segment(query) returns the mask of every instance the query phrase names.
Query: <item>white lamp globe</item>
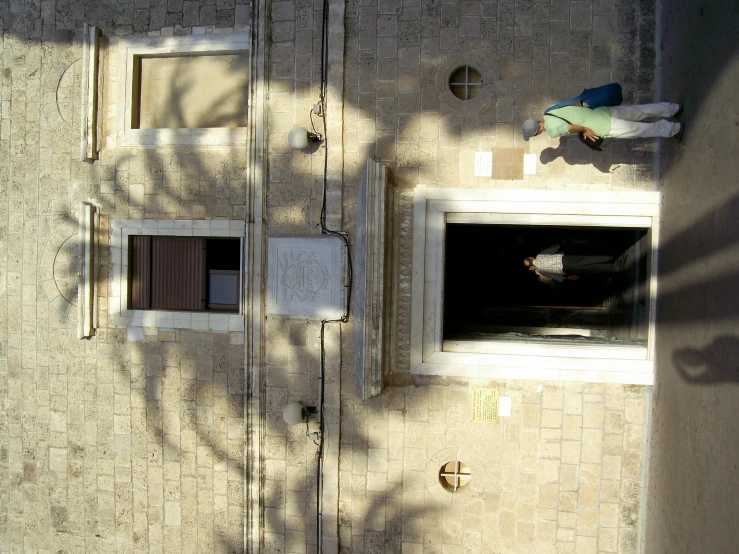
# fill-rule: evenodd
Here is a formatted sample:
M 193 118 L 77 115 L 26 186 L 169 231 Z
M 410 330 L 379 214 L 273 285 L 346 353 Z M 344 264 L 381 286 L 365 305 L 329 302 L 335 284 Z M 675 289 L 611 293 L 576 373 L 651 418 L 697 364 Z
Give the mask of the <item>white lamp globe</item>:
M 309 143 L 309 136 L 308 132 L 304 127 L 296 126 L 289 132 L 288 139 L 290 146 L 294 149 L 301 150 L 307 147 Z
M 299 402 L 294 402 L 285 406 L 283 410 L 283 417 L 285 421 L 288 425 L 295 425 L 304 421 L 304 416 L 303 407 Z

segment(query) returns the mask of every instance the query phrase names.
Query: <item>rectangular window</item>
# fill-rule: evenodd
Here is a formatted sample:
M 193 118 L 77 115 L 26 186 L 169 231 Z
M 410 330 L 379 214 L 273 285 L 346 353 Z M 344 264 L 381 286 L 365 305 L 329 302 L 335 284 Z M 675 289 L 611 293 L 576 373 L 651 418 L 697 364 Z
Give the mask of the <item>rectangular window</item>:
M 240 284 L 240 238 L 217 238 L 170 236 L 132 235 L 129 239 L 129 309 L 140 310 L 198 311 L 238 312 Z
M 231 128 L 246 127 L 247 123 L 249 54 L 190 54 L 173 56 L 135 56 L 131 129 L 172 129 Z
M 115 146 L 158 147 L 208 147 L 245 145 L 247 141 L 250 52 L 250 33 L 230 33 L 165 37 L 110 37 L 111 56 L 106 68 L 113 73 L 109 76 L 111 103 L 116 121 Z

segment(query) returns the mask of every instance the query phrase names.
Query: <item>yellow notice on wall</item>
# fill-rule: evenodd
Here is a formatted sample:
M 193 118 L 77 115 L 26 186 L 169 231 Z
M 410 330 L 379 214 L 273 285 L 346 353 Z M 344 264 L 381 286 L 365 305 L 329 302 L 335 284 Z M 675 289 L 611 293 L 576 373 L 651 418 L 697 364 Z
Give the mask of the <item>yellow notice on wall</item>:
M 471 403 L 471 418 L 473 422 L 478 422 L 499 423 L 499 390 L 488 388 L 472 388 Z

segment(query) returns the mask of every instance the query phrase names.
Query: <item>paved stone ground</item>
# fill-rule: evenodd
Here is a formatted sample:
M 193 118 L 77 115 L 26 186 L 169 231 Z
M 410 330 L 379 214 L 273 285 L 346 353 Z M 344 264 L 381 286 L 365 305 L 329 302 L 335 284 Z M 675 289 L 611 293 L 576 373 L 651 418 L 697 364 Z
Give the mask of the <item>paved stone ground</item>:
M 247 31 L 250 6 L 237 0 L 124 0 L 0 2 L 3 37 L 0 142 L 0 392 L 4 408 L 0 425 L 0 537 L 3 551 L 58 552 L 242 552 L 244 525 L 244 335 L 145 329 L 144 341 L 132 342 L 126 330 L 112 328 L 107 321 L 107 287 L 101 287 L 100 331 L 92 341 L 77 341 L 74 300 L 76 203 L 92 197 L 101 205 L 103 246 L 111 217 L 245 219 L 245 151 L 106 149 L 94 166 L 76 162 L 81 22 L 98 24 L 108 36 L 148 36 Z M 439 550 L 458 552 L 466 544 L 504 551 L 633 552 L 644 399 L 638 389 L 545 385 L 541 396 L 531 383 L 500 382 L 501 391 L 514 397 L 514 418 L 469 436 L 462 415 L 470 383 L 432 382 L 394 387 L 366 406 L 356 400 L 350 365 L 342 366 L 341 538 L 343 551 Z M 405 191 L 418 182 L 461 187 L 470 177 L 470 156 L 481 147 L 522 145 L 517 126 L 532 113 L 587 86 L 619 79 L 631 101 L 648 99 L 653 65 L 653 7 L 647 0 L 445 3 L 386 0 L 346 3 L 344 218 L 350 232 L 359 173 L 368 154 L 388 162 L 396 189 Z M 315 551 L 315 447 L 298 428 L 286 428 L 279 414 L 288 400 L 316 401 L 319 327 L 313 323 L 268 317 L 266 338 L 264 539 L 266 552 Z M 271 233 L 314 233 L 320 211 L 322 156 L 292 152 L 285 136 L 294 123 L 305 124 L 318 92 L 320 3 L 287 0 L 270 3 L 267 230 Z M 431 509 L 423 522 L 418 474 L 441 445 L 470 444 L 479 435 L 505 445 L 488 469 L 491 496 L 463 516 L 471 521 L 467 535 L 456 513 L 434 535 L 440 513 Z M 560 159 L 540 168 L 539 175 L 506 186 L 565 188 L 652 188 L 650 144 L 627 141 L 612 145 L 598 161 L 577 144 L 551 144 L 542 138 L 530 151 L 559 146 Z M 497 79 L 495 98 L 477 114 L 459 117 L 435 96 L 435 75 L 446 56 L 476 50 L 487 52 Z M 342 338 L 343 359 L 352 360 L 351 324 Z M 100 281 L 109 285 L 109 259 L 102 250 Z M 59 295 L 39 285 L 54 278 Z
M 737 321 L 739 314 L 738 222 L 739 200 L 738 166 L 732 145 L 739 139 L 739 118 L 732 104 L 739 77 L 739 42 L 736 31 L 739 20 L 739 5 L 731 0 L 706 3 L 669 1 L 662 4 L 662 97 L 685 102 L 686 135 L 681 146 L 671 145 L 663 151 L 663 165 L 660 186 L 664 196 L 657 339 L 658 368 L 655 394 L 644 552 L 692 553 L 697 552 L 728 553 L 736 551 L 739 537 L 736 521 L 739 510 L 739 387 Z
M 646 429 L 643 387 L 548 383 L 517 381 L 497 382 L 482 380 L 460 383 L 429 380 L 405 387 L 394 387 L 365 404 L 346 393 L 342 398 L 340 534 L 342 552 L 483 553 L 513 552 L 564 553 L 636 552 L 641 485 L 643 440 Z M 501 395 L 512 396 L 512 416 L 495 425 L 470 422 L 470 391 L 472 387 L 499 387 Z M 438 474 L 443 464 L 457 459 L 468 465 L 473 476 L 469 488 L 454 494 L 441 489 Z
M 94 165 L 78 163 L 80 56 L 79 30 L 83 21 L 100 25 L 106 34 L 147 35 L 169 25 L 164 34 L 244 28 L 249 7 L 228 2 L 0 2 L 3 33 L 2 114 L 0 139 L 0 382 L 3 410 L 0 420 L 0 548 L 4 552 L 243 552 L 244 512 L 244 333 L 213 333 L 144 329 L 144 341 L 131 342 L 126 329 L 112 329 L 107 322 L 108 270 L 107 236 L 110 218 L 244 218 L 245 151 L 172 152 L 134 149 L 106 150 Z M 92 341 L 76 340 L 77 204 L 92 197 L 101 209 L 100 328 Z M 41 288 L 41 282 L 56 283 L 56 287 Z
M 501 187 L 597 189 L 654 189 L 651 163 L 653 142 L 613 141 L 603 154 L 594 154 L 577 142 L 550 140 L 543 136 L 524 144 L 519 129 L 523 120 L 583 88 L 616 80 L 624 85 L 627 103 L 650 101 L 654 62 L 654 6 L 648 2 L 389 2 L 348 2 L 344 109 L 345 191 L 345 224 L 350 228 L 353 204 L 351 187 L 368 155 L 388 164 L 395 194 L 396 329 L 391 382 L 397 385 L 366 405 L 356 399 L 350 368 L 343 367 L 340 471 L 340 541 L 342 552 L 633 552 L 638 548 L 637 515 L 640 507 L 643 400 L 639 389 L 544 384 L 544 396 L 535 395 L 537 383 L 481 382 L 477 386 L 497 386 L 514 397 L 514 416 L 496 426 L 473 426 L 466 411 L 471 384 L 464 380 L 416 380 L 408 378 L 409 282 L 410 271 L 409 190 L 418 183 L 448 187 Z M 478 502 L 459 510 L 443 508 L 430 491 L 426 473 L 433 473 L 434 455 L 462 445 L 483 461 L 488 485 Z M 460 62 L 460 54 L 476 52 L 485 79 L 495 75 L 495 94 L 472 113 L 442 98 L 445 84 L 437 76 Z M 514 146 L 539 154 L 545 150 L 556 160 L 538 164 L 538 174 L 519 181 L 496 182 L 474 177 L 474 151 Z M 351 337 L 343 342 L 345 360 L 351 355 Z
M 520 134 L 520 124 L 556 101 L 579 94 L 584 87 L 615 81 L 623 84 L 626 104 L 649 100 L 654 66 L 654 15 L 652 2 L 623 1 L 483 2 L 446 3 L 441 1 L 395 2 L 347 2 L 345 149 L 348 175 L 356 174 L 367 154 L 391 165 L 398 188 L 414 187 L 417 183 L 444 186 L 492 186 L 490 180 L 474 178 L 474 151 L 492 147 L 525 146 L 537 154 L 547 147 L 557 147 L 555 163 L 538 165 L 538 174 L 513 183 L 498 183 L 494 186 L 626 188 L 651 187 L 649 142 L 616 141 L 597 156 L 577 142 L 541 138 L 526 144 Z M 495 85 L 495 96 L 473 113 L 462 114 L 443 100 L 437 74 L 466 52 L 479 52 L 486 71 L 483 77 Z

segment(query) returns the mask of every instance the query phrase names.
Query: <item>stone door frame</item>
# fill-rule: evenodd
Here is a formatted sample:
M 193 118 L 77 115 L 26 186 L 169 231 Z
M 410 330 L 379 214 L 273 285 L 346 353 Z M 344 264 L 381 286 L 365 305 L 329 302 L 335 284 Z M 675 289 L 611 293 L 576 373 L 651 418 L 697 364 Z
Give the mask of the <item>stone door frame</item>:
M 570 191 L 493 189 L 435 188 L 418 185 L 414 191 L 412 292 L 411 297 L 411 371 L 417 374 L 531 380 L 578 381 L 651 385 L 654 379 L 655 322 L 657 281 L 656 277 L 660 198 L 659 192 L 629 191 Z M 534 340 L 525 343 L 501 340 L 491 341 L 466 341 L 462 349 L 444 343 L 442 332 L 442 316 L 445 226 L 451 222 L 520 225 L 547 225 L 636 228 L 648 229 L 647 237 L 652 249 L 647 256 L 647 278 L 644 285 L 648 295 L 646 320 L 648 329 L 646 346 L 575 344 L 549 344 Z

